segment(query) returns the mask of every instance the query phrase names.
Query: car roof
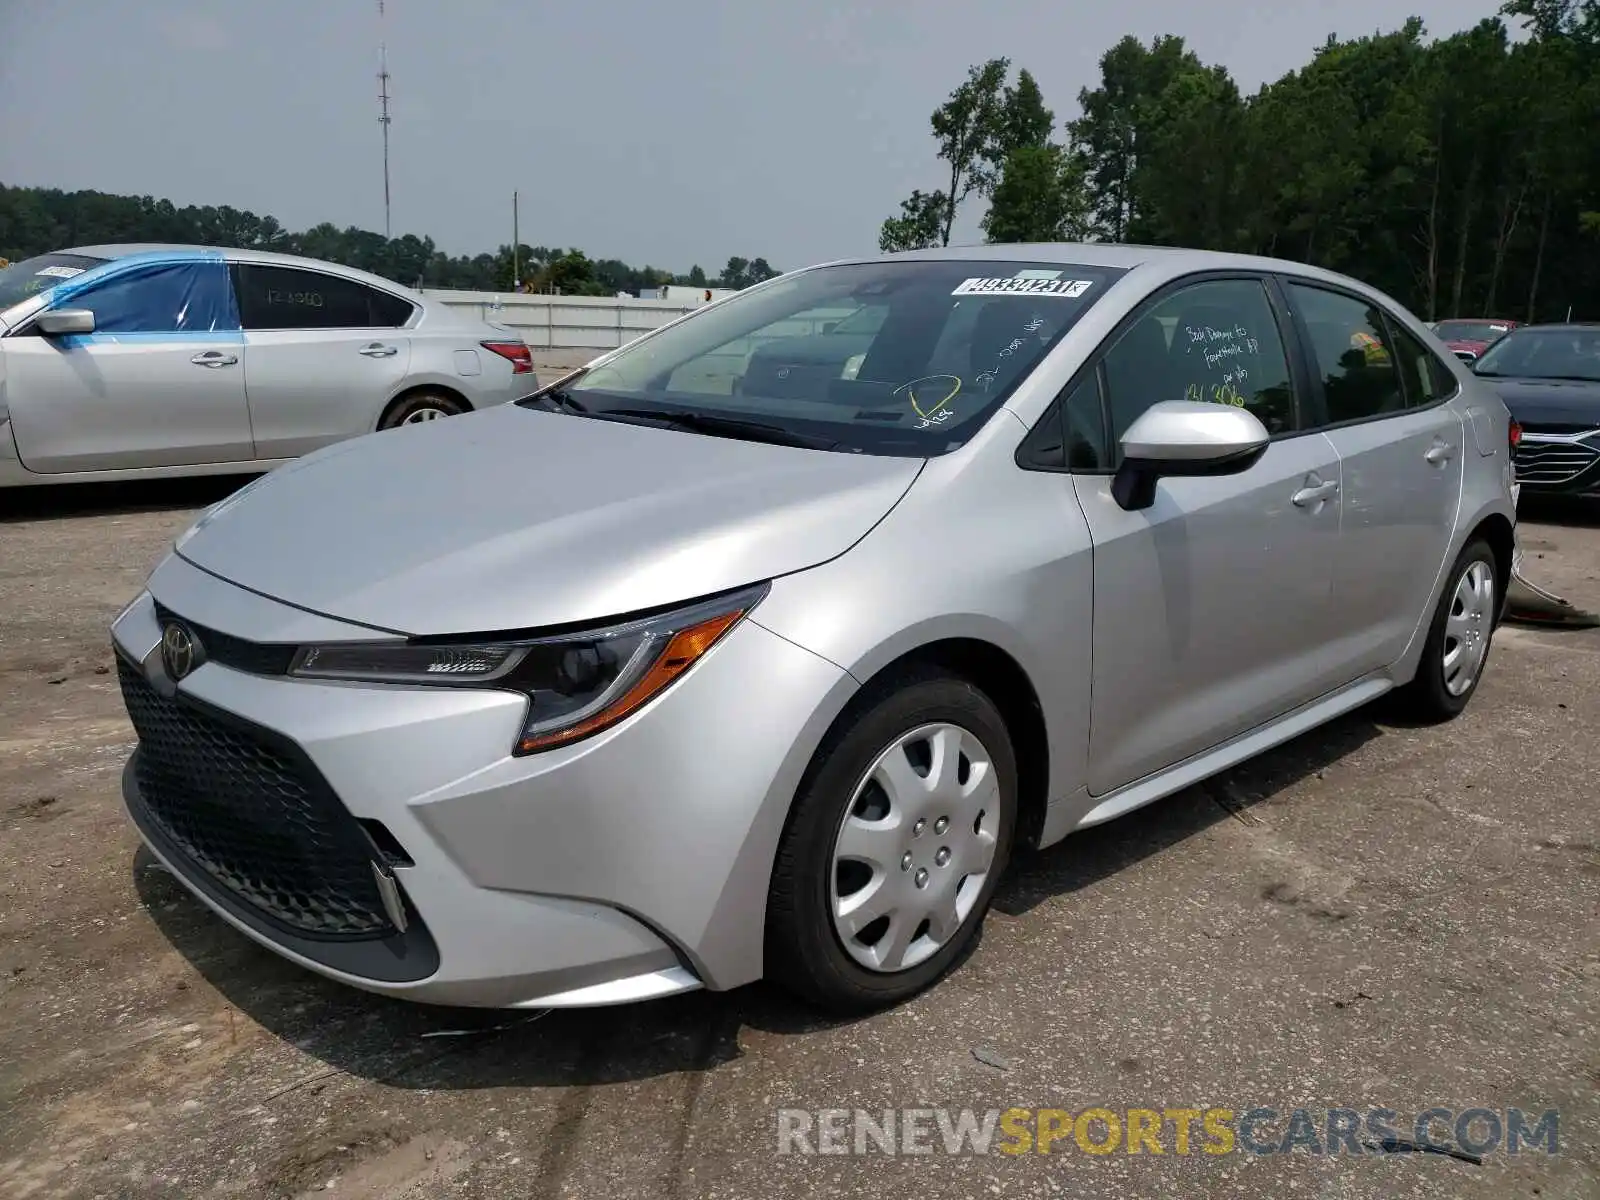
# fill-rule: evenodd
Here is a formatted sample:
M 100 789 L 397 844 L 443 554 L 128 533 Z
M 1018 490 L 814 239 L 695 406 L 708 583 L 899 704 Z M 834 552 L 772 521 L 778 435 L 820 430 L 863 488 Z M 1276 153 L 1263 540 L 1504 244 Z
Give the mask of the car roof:
M 120 243 L 72 247 L 54 252 L 111 260 L 146 254 L 194 255 L 198 256 L 221 255 L 232 261 L 291 267 L 317 267 L 391 291 L 399 290 L 415 301 L 421 298 L 414 290 L 394 281 L 359 269 L 302 255 L 252 249 L 177 243 Z
M 1061 243 L 1015 243 L 956 245 L 882 255 L 843 259 L 822 265 L 830 266 L 892 261 L 1018 261 L 1106 268 L 1128 271 L 1150 267 L 1168 278 L 1204 271 L 1244 270 L 1267 273 L 1281 273 L 1356 289 L 1380 296 L 1381 292 L 1362 281 L 1302 262 L 1229 252 L 1123 243 Z

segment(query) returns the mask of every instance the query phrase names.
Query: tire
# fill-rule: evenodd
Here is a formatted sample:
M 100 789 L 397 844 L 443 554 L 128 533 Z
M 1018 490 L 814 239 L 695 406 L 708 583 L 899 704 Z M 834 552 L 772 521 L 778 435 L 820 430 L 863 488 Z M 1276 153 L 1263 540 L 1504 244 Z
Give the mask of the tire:
M 931 669 L 917 669 L 872 690 L 829 734 L 806 771 L 779 848 L 769 894 L 764 948 L 768 977 L 815 1006 L 839 1013 L 861 1013 L 893 1005 L 925 989 L 949 970 L 972 946 L 1010 856 L 1017 817 L 1017 773 L 1012 742 L 996 705 L 969 682 Z M 845 848 L 864 849 L 879 865 L 869 869 L 864 859 L 835 858 L 849 815 L 853 818 Z M 850 918 L 835 918 L 835 903 L 867 904 Z M 898 800 L 882 784 L 894 769 L 903 789 Z
M 379 423 L 379 430 L 391 429 L 404 424 L 414 424 L 449 416 L 460 415 L 467 411 L 467 406 L 460 400 L 446 393 L 438 391 L 418 391 L 407 395 L 393 404 L 384 414 Z
M 1495 554 L 1487 542 L 1480 539 L 1466 545 L 1452 567 L 1428 632 L 1427 641 L 1414 679 L 1397 693 L 1398 708 L 1406 717 L 1425 722 L 1440 722 L 1454 718 L 1465 709 L 1482 678 L 1501 601 Z M 1448 660 L 1452 650 L 1459 645 L 1469 657 L 1467 663 L 1451 670 Z M 1468 621 L 1452 630 L 1451 619 L 1459 607 Z M 1469 635 L 1464 644 L 1455 634 L 1459 630 Z M 1461 671 L 1469 668 L 1470 674 L 1463 683 Z

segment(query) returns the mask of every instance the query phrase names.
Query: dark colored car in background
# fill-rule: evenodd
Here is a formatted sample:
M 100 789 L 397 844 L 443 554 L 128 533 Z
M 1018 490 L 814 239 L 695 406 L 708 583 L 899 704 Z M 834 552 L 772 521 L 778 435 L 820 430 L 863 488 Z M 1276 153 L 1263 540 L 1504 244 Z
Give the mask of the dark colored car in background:
M 1469 362 L 1474 362 L 1496 341 L 1507 333 L 1519 327 L 1519 322 L 1510 320 L 1482 318 L 1478 319 L 1452 319 L 1435 322 L 1432 327 L 1435 333 L 1457 357 Z
M 1570 323 L 1526 326 L 1511 331 L 1488 348 L 1473 366 L 1474 373 L 1494 386 L 1522 431 L 1515 459 L 1517 478 L 1524 491 L 1584 496 L 1600 495 L 1600 323 Z

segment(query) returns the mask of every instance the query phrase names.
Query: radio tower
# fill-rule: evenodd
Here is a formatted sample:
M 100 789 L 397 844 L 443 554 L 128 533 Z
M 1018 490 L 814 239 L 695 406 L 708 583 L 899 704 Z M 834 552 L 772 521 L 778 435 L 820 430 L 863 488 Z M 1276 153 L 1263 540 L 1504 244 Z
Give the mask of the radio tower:
M 387 69 L 386 54 L 386 42 L 384 36 L 384 21 L 385 9 L 384 0 L 378 0 L 378 13 L 380 20 L 380 70 L 378 76 L 380 83 L 380 113 L 379 122 L 382 129 L 385 227 L 385 239 L 391 238 L 389 155 L 389 127 L 391 123 L 389 112 L 389 81 L 391 77 Z

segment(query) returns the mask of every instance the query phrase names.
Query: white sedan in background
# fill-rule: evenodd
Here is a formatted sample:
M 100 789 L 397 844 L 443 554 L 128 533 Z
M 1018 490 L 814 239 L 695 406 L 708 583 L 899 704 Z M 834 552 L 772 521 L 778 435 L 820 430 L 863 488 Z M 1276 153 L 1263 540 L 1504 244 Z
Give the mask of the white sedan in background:
M 325 262 L 274 253 L 181 246 L 114 245 L 78 248 L 39 256 L 0 269 L 0 486 L 140 477 L 261 472 L 331 443 L 380 429 L 437 419 L 518 399 L 536 387 L 529 347 L 515 334 L 466 316 L 384 278 Z

